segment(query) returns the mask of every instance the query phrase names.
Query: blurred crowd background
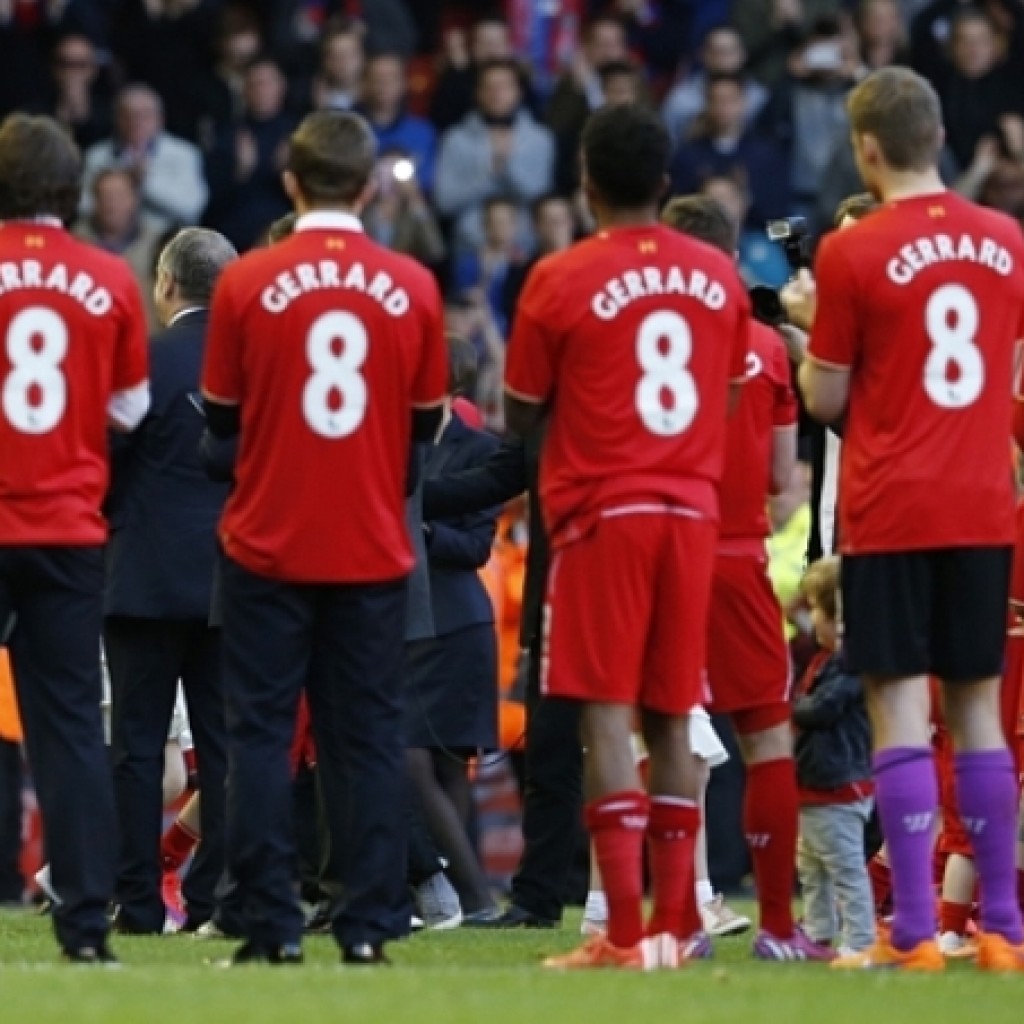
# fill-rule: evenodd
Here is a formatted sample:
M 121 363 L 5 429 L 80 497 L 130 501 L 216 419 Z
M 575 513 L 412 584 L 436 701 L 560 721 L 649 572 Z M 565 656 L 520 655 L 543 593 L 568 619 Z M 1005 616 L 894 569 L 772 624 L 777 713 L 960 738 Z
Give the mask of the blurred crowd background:
M 783 253 L 763 235 L 765 219 L 801 213 L 819 230 L 829 224 L 839 199 L 860 189 L 847 136 L 844 95 L 863 74 L 884 64 L 908 63 L 935 82 L 946 111 L 945 172 L 951 186 L 1018 216 L 1024 214 L 1024 2 L 1013 0 L 507 0 L 503 4 L 449 0 L 0 0 L 0 115 L 17 109 L 52 114 L 66 124 L 85 153 L 85 192 L 77 232 L 130 260 L 147 294 L 158 244 L 174 227 L 200 223 L 223 232 L 241 251 L 260 242 L 268 224 L 289 208 L 278 177 L 288 136 L 303 113 L 316 108 L 357 109 L 370 120 L 380 140 L 379 192 L 364 216 L 371 235 L 433 267 L 442 283 L 453 327 L 472 339 L 482 359 L 476 397 L 489 426 L 501 427 L 499 389 L 504 344 L 524 277 L 537 256 L 564 247 L 589 228 L 578 188 L 577 143 L 588 112 L 606 103 L 640 102 L 660 108 L 676 146 L 671 172 L 673 192 L 707 191 L 743 223 L 739 259 L 748 282 L 778 286 L 789 273 Z

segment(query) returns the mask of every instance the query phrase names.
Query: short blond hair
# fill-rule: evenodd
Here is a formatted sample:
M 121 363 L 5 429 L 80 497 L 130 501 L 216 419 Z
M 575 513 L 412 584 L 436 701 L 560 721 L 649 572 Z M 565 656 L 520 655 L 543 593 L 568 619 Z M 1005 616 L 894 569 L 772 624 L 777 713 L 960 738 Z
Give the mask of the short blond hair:
M 837 594 L 840 583 L 840 559 L 836 556 L 826 556 L 812 563 L 805 572 L 801 580 L 800 591 L 805 600 L 810 601 L 823 610 L 830 619 L 835 620 L 837 616 Z
M 872 73 L 850 92 L 847 103 L 851 127 L 855 135 L 870 134 L 877 140 L 887 164 L 896 171 L 927 170 L 937 162 L 941 141 L 942 119 L 941 105 L 936 91 L 926 79 L 909 69 L 901 67 L 886 67 Z

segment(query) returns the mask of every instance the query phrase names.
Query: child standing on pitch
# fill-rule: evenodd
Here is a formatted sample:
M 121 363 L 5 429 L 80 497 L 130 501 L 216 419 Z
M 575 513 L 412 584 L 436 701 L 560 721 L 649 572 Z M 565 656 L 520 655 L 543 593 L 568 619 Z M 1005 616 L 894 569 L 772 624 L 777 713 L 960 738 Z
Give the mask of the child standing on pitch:
M 822 649 L 807 668 L 794 705 L 793 722 L 796 727 L 795 752 L 800 801 L 798 867 L 804 900 L 804 926 L 809 936 L 820 944 L 836 944 L 842 954 L 864 950 L 874 943 L 875 927 L 872 891 L 865 862 L 864 827 L 872 812 L 871 747 L 870 729 L 860 680 L 846 671 L 837 636 L 836 597 L 839 584 L 839 558 L 827 557 L 811 565 L 800 584 L 811 613 L 817 640 Z

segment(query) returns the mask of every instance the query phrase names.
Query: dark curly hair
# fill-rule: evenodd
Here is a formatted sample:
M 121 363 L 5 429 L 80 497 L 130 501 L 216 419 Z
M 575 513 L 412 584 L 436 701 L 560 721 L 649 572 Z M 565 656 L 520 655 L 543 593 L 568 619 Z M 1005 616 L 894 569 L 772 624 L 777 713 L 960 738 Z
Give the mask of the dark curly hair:
M 655 113 L 637 104 L 602 108 L 591 116 L 584 129 L 582 144 L 583 161 L 587 178 L 602 200 L 614 208 L 634 209 L 657 204 L 663 192 L 670 150 L 669 136 L 660 119 Z
M 52 117 L 11 114 L 0 124 L 0 221 L 47 215 L 57 217 L 67 225 L 76 218 L 81 194 L 82 162 L 79 150 L 70 136 Z

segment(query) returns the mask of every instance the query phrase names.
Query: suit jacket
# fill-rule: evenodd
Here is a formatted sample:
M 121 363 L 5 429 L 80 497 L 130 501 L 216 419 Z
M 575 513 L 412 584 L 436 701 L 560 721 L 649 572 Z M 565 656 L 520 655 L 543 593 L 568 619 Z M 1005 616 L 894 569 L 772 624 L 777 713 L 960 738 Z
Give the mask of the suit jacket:
M 152 339 L 150 350 L 151 409 L 136 432 L 115 443 L 112 484 L 108 507 L 112 530 L 107 555 L 106 614 L 165 619 L 208 619 L 214 566 L 216 526 L 228 493 L 228 485 L 210 480 L 200 460 L 200 442 L 205 422 L 189 398 L 197 393 L 208 317 L 206 310 L 187 313 Z
M 456 473 L 451 466 L 445 473 L 430 477 L 424 482 L 423 503 L 425 518 L 465 513 L 503 503 L 527 491 L 529 500 L 529 542 L 520 634 L 522 647 L 530 647 L 539 640 L 550 555 L 539 499 L 539 468 L 544 432 L 538 429 L 525 440 L 508 439 L 494 451 L 483 465 Z
M 478 573 L 490 558 L 499 510 L 492 501 L 490 508 L 442 518 L 423 516 L 426 527 L 426 549 L 435 635 L 442 636 L 470 626 L 494 622 L 493 608 Z M 454 414 L 438 442 L 428 453 L 423 485 L 444 475 L 484 464 L 499 446 L 498 440 L 489 434 L 470 428 Z

